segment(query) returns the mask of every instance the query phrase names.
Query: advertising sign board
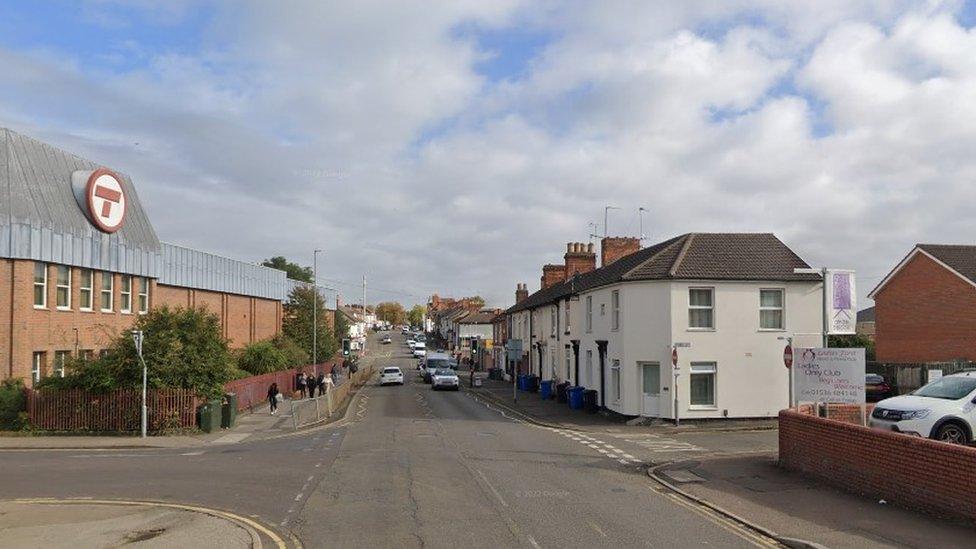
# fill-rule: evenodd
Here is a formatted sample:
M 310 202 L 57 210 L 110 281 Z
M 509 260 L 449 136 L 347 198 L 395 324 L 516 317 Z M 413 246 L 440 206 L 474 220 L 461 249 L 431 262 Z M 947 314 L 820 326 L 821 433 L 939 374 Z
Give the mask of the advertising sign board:
M 856 303 L 855 272 L 850 270 L 827 270 L 826 277 L 826 307 L 827 329 L 829 334 L 856 334 L 856 316 L 857 312 Z
M 860 404 L 865 402 L 865 350 L 861 348 L 806 348 L 796 350 L 794 379 L 796 402 L 814 402 Z

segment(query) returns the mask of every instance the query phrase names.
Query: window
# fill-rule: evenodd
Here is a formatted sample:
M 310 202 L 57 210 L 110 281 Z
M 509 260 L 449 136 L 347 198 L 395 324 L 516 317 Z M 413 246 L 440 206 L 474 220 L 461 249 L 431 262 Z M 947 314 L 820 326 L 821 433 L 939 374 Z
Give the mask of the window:
M 46 308 L 47 290 L 47 265 L 44 263 L 34 263 L 34 280 L 33 284 L 34 296 L 34 308 Z
M 94 355 L 94 351 L 89 349 L 79 351 L 79 357 L 81 360 L 88 361 L 92 360 Z
M 556 336 L 557 329 L 556 327 L 558 319 L 557 307 L 553 306 L 555 307 L 551 307 L 551 329 L 550 334 L 552 338 Z
M 784 330 L 784 291 L 781 289 L 760 289 L 760 328 L 766 330 Z
M 592 350 L 586 350 L 585 367 L 585 377 L 586 385 L 590 385 L 593 380 L 593 359 Z
M 570 333 L 570 301 L 568 298 L 565 302 L 564 325 L 565 326 L 564 330 L 566 334 Z
M 138 278 L 139 283 L 138 294 L 138 310 L 140 314 L 148 313 L 149 307 L 149 279 L 145 277 Z
M 714 329 L 713 304 L 713 288 L 693 288 L 689 290 L 689 328 L 696 329 Z
M 113 308 L 113 289 L 114 283 L 113 274 L 104 272 L 100 274 L 101 281 L 100 302 L 101 311 L 106 312 L 112 312 Z
M 98 351 L 98 356 L 101 358 L 108 356 L 109 352 L 109 350 L 107 349 L 102 349 Z
M 620 299 L 619 290 L 615 290 L 611 292 L 611 330 L 617 331 L 620 326 Z
M 132 277 L 128 275 L 122 275 L 120 278 L 121 282 L 120 297 L 120 310 L 124 313 L 131 313 L 132 299 Z
M 69 310 L 71 306 L 71 270 L 69 266 L 59 265 L 56 268 L 56 308 L 62 310 Z
M 600 315 L 601 317 L 605 316 L 605 303 L 601 303 L 600 306 Z
M 80 272 L 79 297 L 80 301 L 79 306 L 80 310 L 91 311 L 93 306 L 93 271 L 89 269 L 82 269 Z
M 585 329 L 587 333 L 592 332 L 592 323 L 593 305 L 592 296 L 586 296 Z
M 571 376 L 570 377 L 571 371 L 571 349 L 568 345 L 565 349 L 565 375 L 564 379 L 569 380 Z
M 556 369 L 557 371 L 556 362 L 556 356 L 555 349 L 550 353 L 550 357 L 551 373 L 550 379 L 556 379 Z
M 692 362 L 690 366 L 690 376 L 689 380 L 690 390 L 690 406 L 695 407 L 712 408 L 716 407 L 716 363 L 712 362 Z
M 611 367 L 611 385 L 612 397 L 615 402 L 619 402 L 621 393 L 620 368 L 620 360 L 613 360 Z
M 53 374 L 58 377 L 65 377 L 65 365 L 70 355 L 70 351 L 55 351 L 54 356 Z
M 34 352 L 32 358 L 32 367 L 31 376 L 33 383 L 37 383 L 41 380 L 45 361 L 45 352 Z

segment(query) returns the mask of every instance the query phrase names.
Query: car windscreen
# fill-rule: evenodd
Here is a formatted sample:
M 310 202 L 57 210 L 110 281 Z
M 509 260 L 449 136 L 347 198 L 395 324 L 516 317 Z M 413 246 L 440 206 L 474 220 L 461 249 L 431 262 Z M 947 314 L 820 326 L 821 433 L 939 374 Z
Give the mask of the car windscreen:
M 884 378 L 882 376 L 875 374 L 867 374 L 866 377 L 866 383 L 870 383 L 875 384 L 884 382 Z
M 436 370 L 434 375 L 441 376 L 454 376 L 455 374 L 453 370 L 446 368 L 440 368 Z
M 428 358 L 427 363 L 427 369 L 438 369 L 449 368 L 449 364 L 447 360 L 441 359 Z
M 400 369 L 398 368 L 385 368 L 383 372 L 385 374 L 395 374 L 400 373 Z
M 976 377 L 955 377 L 951 376 L 941 378 L 924 386 L 913 393 L 914 395 L 919 396 L 951 400 L 955 400 L 963 398 L 976 389 Z

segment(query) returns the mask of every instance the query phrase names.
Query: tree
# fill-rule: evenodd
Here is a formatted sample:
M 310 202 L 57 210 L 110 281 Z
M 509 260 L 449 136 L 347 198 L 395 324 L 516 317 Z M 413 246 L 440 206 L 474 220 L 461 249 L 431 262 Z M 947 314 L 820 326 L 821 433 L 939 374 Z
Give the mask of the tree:
M 237 361 L 238 368 L 252 375 L 260 375 L 288 369 L 288 359 L 284 352 L 277 348 L 272 341 L 260 341 L 248 345 L 238 352 Z
M 830 347 L 847 348 L 864 348 L 867 361 L 875 361 L 875 342 L 866 336 L 861 334 L 854 334 L 852 335 L 830 335 L 828 339 Z
M 475 295 L 466 299 L 473 305 L 475 305 L 479 307 L 484 307 L 485 303 L 485 300 L 480 296 Z
M 407 316 L 410 326 L 418 326 L 422 327 L 423 325 L 427 310 L 425 306 L 418 304 L 411 308 Z
M 174 308 L 162 306 L 152 308 L 148 314 L 139 316 L 133 328 L 144 332 L 143 354 L 148 370 L 147 379 L 149 388 L 182 388 L 193 389 L 202 396 L 212 399 L 222 394 L 224 384 L 233 377 L 233 362 L 227 342 L 223 337 L 218 316 L 200 308 Z M 51 376 L 41 381 L 40 387 L 71 387 L 103 392 L 121 388 L 139 388 L 142 384 L 142 370 L 131 334 L 126 330 L 114 339 L 104 356 L 91 360 L 76 359 L 66 364 L 66 376 L 62 378 Z
M 407 314 L 402 305 L 397 302 L 381 302 L 375 308 L 377 319 L 397 325 L 403 324 L 407 318 Z
M 285 306 L 285 312 L 282 329 L 283 334 L 292 340 L 302 349 L 307 349 L 310 356 L 312 355 L 313 331 L 313 302 L 317 313 L 317 359 L 321 361 L 327 360 L 335 354 L 338 349 L 338 343 L 333 333 L 329 328 L 324 298 L 313 286 L 298 286 L 293 289 Z
M 262 262 L 263 266 L 274 268 L 286 272 L 287 278 L 300 281 L 311 283 L 313 282 L 313 270 L 308 266 L 303 267 L 298 264 L 287 261 L 285 257 L 281 256 L 275 256 Z

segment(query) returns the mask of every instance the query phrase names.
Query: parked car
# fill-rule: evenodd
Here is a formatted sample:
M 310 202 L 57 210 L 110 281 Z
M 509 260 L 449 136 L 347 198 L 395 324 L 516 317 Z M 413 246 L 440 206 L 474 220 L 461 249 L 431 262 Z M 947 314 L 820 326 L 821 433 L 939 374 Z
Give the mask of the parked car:
M 968 371 L 942 377 L 926 385 L 912 393 L 883 400 L 877 404 L 872 413 L 870 423 L 871 427 L 920 436 L 957 444 L 968 444 L 973 442 L 974 425 L 976 427 L 976 371 Z
M 410 338 L 411 339 L 407 339 L 405 343 L 408 348 L 413 349 L 417 342 L 414 339 Z
M 874 402 L 894 396 L 894 392 L 892 386 L 886 381 L 884 377 L 878 374 L 866 374 L 865 388 L 866 400 L 870 402 Z
M 387 335 L 381 341 L 382 344 L 390 344 L 392 343 L 392 339 L 391 337 Z
M 439 368 L 433 371 L 431 384 L 434 391 L 442 388 L 454 390 L 459 390 L 459 380 L 455 371 L 448 368 Z
M 395 366 L 388 366 L 383 369 L 380 375 L 380 380 L 379 378 L 380 385 L 395 384 L 403 385 L 404 381 L 403 374 L 400 368 Z
M 419 342 L 414 345 L 412 353 L 415 358 L 426 358 L 426 351 L 425 344 Z

